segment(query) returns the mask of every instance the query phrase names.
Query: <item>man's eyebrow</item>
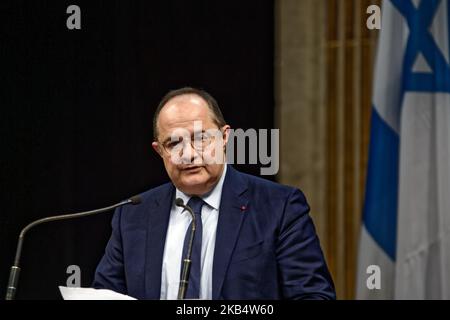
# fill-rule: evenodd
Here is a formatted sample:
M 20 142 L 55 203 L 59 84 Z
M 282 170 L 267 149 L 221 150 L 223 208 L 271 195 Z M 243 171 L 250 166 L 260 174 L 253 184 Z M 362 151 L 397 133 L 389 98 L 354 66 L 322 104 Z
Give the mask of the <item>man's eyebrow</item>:
M 162 144 L 166 144 L 166 143 L 171 141 L 171 139 L 172 141 L 171 136 L 168 137 L 161 142 Z
M 206 133 L 206 129 L 203 129 L 199 131 L 194 131 L 191 135 L 191 137 L 197 134 L 202 133 Z M 169 137 L 165 139 L 160 143 L 164 144 L 171 141 L 171 136 L 170 135 Z M 179 136 L 178 138 L 183 138 L 183 136 Z

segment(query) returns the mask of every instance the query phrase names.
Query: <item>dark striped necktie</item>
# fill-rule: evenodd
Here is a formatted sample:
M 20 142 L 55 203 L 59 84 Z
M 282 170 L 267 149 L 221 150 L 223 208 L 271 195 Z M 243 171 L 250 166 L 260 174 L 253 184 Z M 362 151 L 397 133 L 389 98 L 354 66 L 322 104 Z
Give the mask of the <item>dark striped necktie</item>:
M 193 211 L 195 215 L 196 219 L 196 229 L 192 248 L 190 274 L 188 286 L 186 293 L 186 299 L 198 299 L 200 295 L 201 262 L 202 234 L 202 223 L 201 212 L 202 208 L 205 203 L 200 197 L 194 196 L 189 200 L 187 204 Z M 192 222 L 191 222 L 185 236 L 182 257 L 182 267 L 183 265 L 183 259 L 185 259 L 187 254 L 189 241 L 190 236 L 192 227 Z

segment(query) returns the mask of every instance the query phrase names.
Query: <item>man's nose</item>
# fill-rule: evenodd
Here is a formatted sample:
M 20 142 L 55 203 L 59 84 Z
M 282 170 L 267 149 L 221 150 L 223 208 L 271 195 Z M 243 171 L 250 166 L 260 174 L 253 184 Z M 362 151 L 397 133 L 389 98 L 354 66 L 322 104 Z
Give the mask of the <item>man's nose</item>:
M 200 155 L 199 154 L 193 147 L 191 143 L 184 143 L 182 150 L 182 154 L 181 157 L 183 164 L 189 164 L 194 163 L 200 159 Z

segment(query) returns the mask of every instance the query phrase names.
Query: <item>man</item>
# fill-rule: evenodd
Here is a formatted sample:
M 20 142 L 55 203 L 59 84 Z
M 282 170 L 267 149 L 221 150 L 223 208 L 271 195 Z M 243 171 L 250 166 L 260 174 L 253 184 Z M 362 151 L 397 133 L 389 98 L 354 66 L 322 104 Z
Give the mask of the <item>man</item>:
M 198 221 L 192 248 L 191 269 L 186 298 L 198 299 L 335 299 L 334 286 L 325 262 L 312 221 L 308 214 L 309 207 L 303 194 L 298 190 L 239 172 L 224 162 L 230 128 L 225 121 L 215 99 L 204 91 L 191 88 L 183 88 L 168 93 L 162 100 L 155 113 L 153 125 L 155 138 L 152 146 L 162 159 L 171 182 L 143 193 L 141 205 L 119 208 L 112 220 L 112 234 L 103 257 L 97 269 L 93 286 L 97 288 L 106 288 L 141 299 L 176 299 L 179 290 L 182 262 L 186 255 L 186 250 L 191 229 L 191 215 L 184 209 L 175 205 L 175 199 L 179 198 L 193 209 Z

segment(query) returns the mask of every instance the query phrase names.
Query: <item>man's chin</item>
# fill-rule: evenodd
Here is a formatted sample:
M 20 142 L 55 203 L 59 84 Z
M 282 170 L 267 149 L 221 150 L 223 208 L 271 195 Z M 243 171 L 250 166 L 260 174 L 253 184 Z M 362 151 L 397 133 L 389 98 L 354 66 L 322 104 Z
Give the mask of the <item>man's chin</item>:
M 182 182 L 184 187 L 187 188 L 198 188 L 206 185 L 206 181 L 204 178 L 200 177 L 191 177 L 190 179 L 186 179 L 183 181 Z
M 189 177 L 185 177 L 185 179 L 182 179 L 182 184 L 179 189 L 185 193 L 188 194 L 194 194 L 199 195 L 203 194 L 207 192 L 207 179 L 204 177 L 200 175 L 193 175 Z

